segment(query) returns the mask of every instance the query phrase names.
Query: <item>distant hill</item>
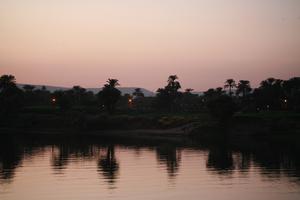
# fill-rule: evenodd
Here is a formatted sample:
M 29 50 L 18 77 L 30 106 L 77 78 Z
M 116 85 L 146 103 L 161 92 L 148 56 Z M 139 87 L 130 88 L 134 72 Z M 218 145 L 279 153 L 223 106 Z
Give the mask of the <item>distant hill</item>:
M 132 94 L 136 88 L 137 87 L 116 87 L 121 91 L 122 95 L 127 94 Z M 58 90 L 62 90 L 63 91 L 71 89 L 72 88 L 66 87 L 52 86 L 44 85 L 48 91 L 53 92 Z M 141 90 L 144 94 L 144 95 L 148 97 L 155 96 L 155 93 L 151 91 L 144 88 L 141 88 Z M 97 93 L 103 88 L 84 88 L 88 91 L 90 91 L 96 94 Z M 37 89 L 40 89 L 44 86 L 42 85 L 32 85 L 33 86 Z M 30 85 L 32 84 L 18 84 L 16 85 L 20 88 L 23 88 L 24 85 Z
M 18 87 L 22 89 L 24 85 L 31 85 L 35 87 L 35 89 L 40 89 L 44 86 L 45 86 L 48 91 L 53 92 L 58 90 L 62 90 L 63 91 L 71 89 L 70 87 L 51 86 L 47 85 L 40 85 L 24 84 L 23 84 L 17 84 Z M 121 91 L 122 95 L 127 94 L 132 94 L 137 87 L 116 87 Z M 156 93 L 151 91 L 144 88 L 141 88 L 141 90 L 144 94 L 147 97 L 151 97 L 155 96 Z M 88 91 L 90 91 L 94 93 L 95 94 L 99 92 L 102 88 L 84 88 Z M 194 91 L 191 93 L 196 94 L 200 96 L 203 95 L 203 92 L 200 92 Z

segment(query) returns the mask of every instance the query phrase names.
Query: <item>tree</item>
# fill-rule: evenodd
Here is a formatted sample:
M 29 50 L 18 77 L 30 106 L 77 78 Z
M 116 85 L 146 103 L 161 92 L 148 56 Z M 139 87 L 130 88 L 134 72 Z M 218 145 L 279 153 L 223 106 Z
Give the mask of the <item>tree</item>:
M 296 109 L 300 109 L 300 77 L 294 77 L 290 79 L 285 81 L 284 81 L 282 86 L 284 91 L 284 97 L 282 100 L 283 105 L 284 103 L 284 107 Z
M 236 104 L 235 103 L 232 98 L 232 97 L 225 95 L 220 95 L 208 101 L 207 104 L 209 110 L 211 115 L 218 120 L 218 121 L 223 123 L 226 122 L 231 119 L 237 108 Z
M 236 85 L 234 79 L 227 79 L 225 82 L 224 88 L 228 88 L 229 90 L 229 95 L 232 96 L 233 92 L 232 93 L 232 89 L 236 87 Z
M 170 94 L 172 94 L 176 95 L 178 92 L 178 91 L 181 87 L 180 83 L 177 81 L 178 79 L 177 75 L 170 75 L 167 82 L 168 82 L 168 86 L 167 84 L 166 88 Z
M 86 94 L 86 89 L 79 86 L 73 86 L 73 88 L 69 91 L 70 95 L 72 98 L 72 102 L 76 105 L 83 105 L 83 102 L 85 98 Z
M 107 83 L 104 86 L 102 90 L 98 93 L 98 97 L 102 105 L 104 105 L 104 106 L 109 113 L 113 113 L 115 109 L 116 104 L 120 98 L 121 94 L 121 92 L 115 87 L 119 85 L 119 84 L 117 79 L 108 79 Z
M 205 92 L 204 93 L 204 97 L 205 101 L 209 101 L 214 99 L 220 96 L 225 94 L 225 92 L 222 87 L 219 87 L 215 89 L 211 88 L 209 89 Z
M 252 89 L 250 85 L 250 82 L 247 80 L 240 80 L 237 86 L 236 95 L 238 95 L 242 94 L 243 99 L 244 98 L 250 93 Z
M 37 98 L 37 94 L 35 94 L 35 86 L 29 85 L 25 85 L 23 86 L 24 96 L 24 100 L 25 106 L 31 106 L 37 104 L 39 99 Z
M 49 92 L 45 86 L 42 86 L 41 89 L 35 89 L 34 92 L 35 101 L 34 104 L 37 105 L 50 105 L 52 98 L 51 100 L 51 95 L 50 90 Z
M 135 91 L 133 92 L 133 96 L 136 98 L 144 97 L 144 94 L 141 90 L 141 88 L 135 88 Z
M 62 111 L 65 111 L 71 108 L 71 103 L 70 96 L 68 95 L 66 91 L 55 91 L 53 94 L 54 97 L 56 101 L 55 103 L 57 104 Z
M 178 91 L 181 87 L 180 83 L 179 83 L 177 75 L 170 75 L 167 81 L 167 85 L 163 88 L 158 88 L 156 97 L 157 106 L 162 109 L 167 109 L 170 111 L 174 111 L 176 106 L 176 102 L 177 100 L 181 95 L 182 94 Z
M 33 93 L 33 92 L 35 88 L 35 86 L 29 85 L 24 85 L 23 88 L 25 92 L 29 93 Z
M 23 104 L 23 92 L 16 85 L 16 80 L 14 76 L 10 75 L 4 75 L 0 77 L 0 113 L 5 117 L 9 115 L 16 114 L 19 110 Z
M 0 89 L 1 91 L 6 89 L 10 87 L 15 87 L 16 85 L 16 80 L 14 76 L 12 75 L 2 75 L 0 78 Z
M 279 109 L 281 106 L 281 100 L 284 96 L 283 87 L 283 81 L 279 79 L 271 78 L 267 78 L 269 79 L 264 80 L 260 83 L 260 87 L 254 90 L 253 95 L 257 108 L 258 107 L 269 109 Z
M 196 94 L 194 94 L 192 93 L 193 89 L 191 88 L 187 88 L 182 94 L 180 100 L 179 98 L 180 107 L 181 111 L 190 112 L 198 112 L 200 108 L 204 107 L 202 106 L 203 102 L 201 101 L 202 99 Z

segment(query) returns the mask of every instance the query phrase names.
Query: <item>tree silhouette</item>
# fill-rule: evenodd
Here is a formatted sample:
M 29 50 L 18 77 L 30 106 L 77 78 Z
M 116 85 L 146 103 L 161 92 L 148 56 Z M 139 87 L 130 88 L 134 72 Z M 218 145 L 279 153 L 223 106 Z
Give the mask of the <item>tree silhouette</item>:
M 11 114 L 15 114 L 21 107 L 23 103 L 23 95 L 22 90 L 19 89 L 16 85 L 16 80 L 14 76 L 10 75 L 4 75 L 0 77 L 0 113 L 5 117 Z
M 72 89 L 68 91 L 68 94 L 72 100 L 73 104 L 79 106 L 83 105 L 87 95 L 86 89 L 79 86 L 73 86 L 73 88 Z
M 0 78 L 0 90 L 4 90 L 10 87 L 15 87 L 16 85 L 16 80 L 14 76 L 12 75 L 2 75 Z
M 35 93 L 35 86 L 29 85 L 25 85 L 23 86 L 24 94 L 25 105 L 28 106 L 36 105 L 37 104 L 39 99 L 38 99 L 36 94 Z
M 35 87 L 36 86 L 28 85 L 24 85 L 23 88 L 25 92 L 32 93 L 34 91 Z
M 157 100 L 157 106 L 163 109 L 167 109 L 170 111 L 175 111 L 176 101 L 181 95 L 182 94 L 178 91 L 181 87 L 180 83 L 177 81 L 178 79 L 177 75 L 170 75 L 167 81 L 167 85 L 163 88 L 159 88 L 157 91 L 157 96 L 156 94 Z
M 295 108 L 293 109 L 299 109 L 300 107 L 300 77 L 295 77 L 285 81 L 284 81 L 282 86 L 283 86 L 285 98 L 283 99 L 283 103 L 287 105 L 284 106 Z
M 121 92 L 115 87 L 119 85 L 119 84 L 117 79 L 108 79 L 107 83 L 104 86 L 102 90 L 98 93 L 98 97 L 100 101 L 104 106 L 109 113 L 113 113 L 115 109 L 116 104 L 120 98 L 121 94 Z
M 236 94 L 238 95 L 242 94 L 242 97 L 245 98 L 249 93 L 252 89 L 250 85 L 250 82 L 247 80 L 240 80 L 237 86 Z
M 268 109 L 279 109 L 281 106 L 281 99 L 284 98 L 283 83 L 283 81 L 279 79 L 272 78 L 268 78 L 260 83 L 260 87 L 254 90 L 253 95 L 255 102 L 258 107 L 260 107 Z
M 168 86 L 167 84 L 166 89 L 167 89 L 169 93 L 176 95 L 178 92 L 178 91 L 181 87 L 180 83 L 177 81 L 178 79 L 177 75 L 170 75 L 167 82 L 168 82 Z
M 132 93 L 135 98 L 145 97 L 144 96 L 144 94 L 141 90 L 141 88 L 135 88 L 134 92 Z
M 220 97 L 220 96 L 225 94 L 225 92 L 222 87 L 219 87 L 215 89 L 211 88 L 204 92 L 204 97 L 203 95 L 204 101 L 208 102 L 217 98 Z
M 56 103 L 62 111 L 65 111 L 71 108 L 71 102 L 70 97 L 67 93 L 66 91 L 55 91 L 53 94 L 54 98 L 55 96 L 56 102 Z
M 232 89 L 236 87 L 236 85 L 234 79 L 227 79 L 225 82 L 224 88 L 228 88 L 229 90 L 229 95 L 232 96 L 233 92 L 232 93 Z
M 232 117 L 235 112 L 237 108 L 236 104 L 233 100 L 232 97 L 225 95 L 219 95 L 221 96 L 216 96 L 208 101 L 207 104 L 207 106 L 212 116 L 215 118 L 220 122 L 227 122 Z

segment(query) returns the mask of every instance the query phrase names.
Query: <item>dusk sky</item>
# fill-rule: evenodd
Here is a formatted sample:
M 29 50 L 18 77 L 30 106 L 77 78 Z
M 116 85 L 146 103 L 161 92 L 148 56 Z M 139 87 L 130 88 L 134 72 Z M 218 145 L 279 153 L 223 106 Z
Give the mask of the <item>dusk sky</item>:
M 24 83 L 63 86 L 101 87 L 108 78 L 118 78 L 122 86 L 144 87 L 153 91 L 165 85 L 168 75 L 177 74 L 184 88 L 191 88 L 200 91 L 213 87 L 222 86 L 226 78 L 243 79 L 251 80 L 252 86 L 257 86 L 260 80 L 270 77 L 285 79 L 295 76 L 300 76 L 300 0 L 0 0 L 0 74 L 14 74 L 18 83 Z

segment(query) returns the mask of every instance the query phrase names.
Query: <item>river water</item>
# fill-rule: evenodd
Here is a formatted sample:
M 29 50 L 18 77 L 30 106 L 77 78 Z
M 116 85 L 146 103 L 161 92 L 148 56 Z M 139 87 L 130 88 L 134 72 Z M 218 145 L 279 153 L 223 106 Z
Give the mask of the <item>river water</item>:
M 68 138 L 58 142 L 50 139 L 21 139 L 14 137 L 1 139 L 0 158 L 0 200 L 55 200 L 98 199 L 107 199 L 154 200 L 158 199 L 187 200 L 199 199 L 212 200 L 235 199 L 254 200 L 300 200 L 300 161 L 297 151 L 288 146 L 282 149 L 265 143 L 259 147 L 236 148 L 221 142 L 212 146 L 178 144 L 166 141 L 145 143 L 140 141 L 136 142 L 104 141 L 100 139 L 87 140 L 83 139 L 69 140 Z

